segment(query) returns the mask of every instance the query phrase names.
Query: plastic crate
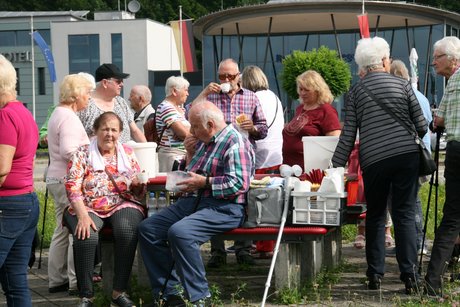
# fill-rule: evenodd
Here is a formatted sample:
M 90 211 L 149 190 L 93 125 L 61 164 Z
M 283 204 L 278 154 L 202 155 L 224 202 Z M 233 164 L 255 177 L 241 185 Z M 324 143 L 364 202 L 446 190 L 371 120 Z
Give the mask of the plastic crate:
M 347 193 L 336 194 L 315 192 L 292 192 L 290 196 L 293 196 L 292 213 L 292 224 L 320 225 L 337 226 L 342 224 L 347 201 Z

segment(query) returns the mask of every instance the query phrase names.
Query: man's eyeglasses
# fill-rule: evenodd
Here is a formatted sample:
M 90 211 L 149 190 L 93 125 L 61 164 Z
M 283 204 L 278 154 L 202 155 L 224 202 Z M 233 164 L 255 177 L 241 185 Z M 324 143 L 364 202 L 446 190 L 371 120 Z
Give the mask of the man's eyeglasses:
M 233 75 L 231 74 L 219 74 L 218 76 L 219 80 L 224 80 L 228 79 L 230 81 L 234 80 L 238 75 L 239 77 L 239 73 L 237 73 Z
M 109 79 L 105 79 L 109 82 L 113 82 L 119 85 L 123 83 L 123 80 L 121 79 L 115 79 L 111 78 Z
M 439 54 L 441 55 L 437 55 L 433 56 L 433 60 L 436 61 L 445 56 L 447 55 L 445 54 Z

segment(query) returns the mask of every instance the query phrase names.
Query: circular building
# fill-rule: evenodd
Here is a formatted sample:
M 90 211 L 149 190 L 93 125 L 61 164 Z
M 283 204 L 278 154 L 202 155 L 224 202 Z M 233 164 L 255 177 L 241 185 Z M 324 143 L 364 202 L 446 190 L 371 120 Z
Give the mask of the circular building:
M 354 82 L 358 79 L 357 66 L 354 62 L 354 51 L 360 36 L 358 18 L 363 12 L 367 13 L 371 37 L 378 36 L 385 38 L 390 45 L 392 58 L 403 60 L 409 69 L 409 54 L 414 47 L 418 55 L 417 68 L 419 90 L 426 95 L 433 106 L 438 104 L 443 92 L 444 80 L 435 74 L 431 67 L 433 43 L 445 36 L 460 36 L 460 14 L 413 3 L 385 1 L 342 0 L 272 0 L 265 4 L 231 8 L 206 15 L 194 22 L 194 35 L 202 41 L 203 81 L 204 85 L 217 80 L 217 68 L 220 60 L 231 57 L 239 62 L 241 71 L 245 65 L 256 65 L 262 68 L 269 79 L 271 89 L 278 94 L 290 113 L 295 107 L 283 90 L 278 77 L 283 68 L 282 59 L 296 50 L 303 50 L 307 51 L 324 46 L 337 51 L 344 60 L 349 63 Z M 341 99 L 337 99 L 337 108 L 341 110 Z

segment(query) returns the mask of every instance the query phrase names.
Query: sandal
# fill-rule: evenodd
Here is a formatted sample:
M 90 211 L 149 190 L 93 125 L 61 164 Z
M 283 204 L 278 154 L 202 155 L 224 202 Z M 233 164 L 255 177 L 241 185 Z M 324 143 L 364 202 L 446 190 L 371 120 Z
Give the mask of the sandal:
M 93 275 L 92 279 L 94 283 L 101 282 L 102 280 L 102 278 L 98 273 L 94 272 Z
M 385 236 L 385 246 L 388 247 L 392 247 L 394 244 L 394 240 L 391 235 L 387 234 Z
M 353 244 L 354 247 L 358 249 L 361 249 L 365 247 L 365 236 L 360 234 L 358 234 L 355 238 L 355 240 Z

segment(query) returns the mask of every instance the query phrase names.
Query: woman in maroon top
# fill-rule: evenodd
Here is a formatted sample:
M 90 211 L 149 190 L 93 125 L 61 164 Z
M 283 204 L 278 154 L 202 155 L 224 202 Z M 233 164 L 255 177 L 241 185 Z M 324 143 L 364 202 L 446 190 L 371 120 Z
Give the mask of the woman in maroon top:
M 291 166 L 296 164 L 304 168 L 304 163 L 303 146 L 302 137 L 307 136 L 339 136 L 341 131 L 341 126 L 339 121 L 337 112 L 331 105 L 333 98 L 332 94 L 328 86 L 320 74 L 312 70 L 308 70 L 297 77 L 296 81 L 297 85 L 297 90 L 301 104 L 297 108 L 294 117 L 283 129 L 283 163 Z

